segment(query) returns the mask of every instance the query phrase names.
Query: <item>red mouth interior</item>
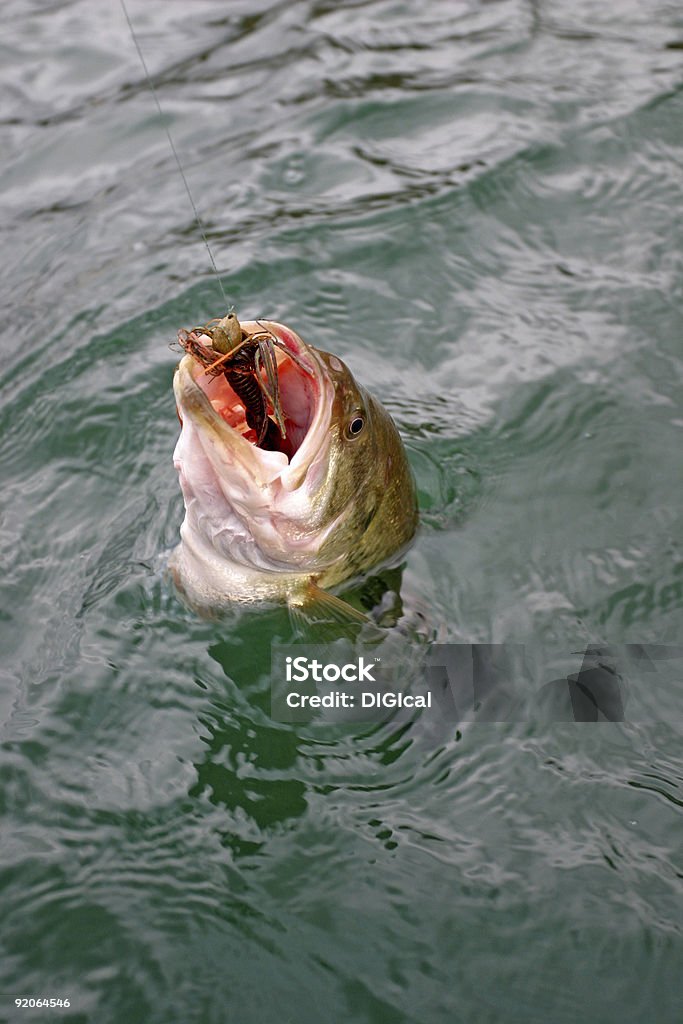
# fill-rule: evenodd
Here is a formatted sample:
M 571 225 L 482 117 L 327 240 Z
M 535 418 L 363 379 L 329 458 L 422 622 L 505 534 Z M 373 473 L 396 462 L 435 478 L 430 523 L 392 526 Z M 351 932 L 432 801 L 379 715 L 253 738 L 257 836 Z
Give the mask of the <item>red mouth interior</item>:
M 315 379 L 299 366 L 281 349 L 277 347 L 276 353 L 281 404 L 286 436 L 279 441 L 277 448 L 291 459 L 299 448 L 307 433 L 315 412 L 317 387 Z M 244 405 L 222 373 L 214 377 L 203 374 L 197 375 L 196 380 L 209 399 L 214 409 L 227 423 L 247 440 L 257 446 L 257 433 L 247 425 Z M 273 419 L 273 410 L 269 403 L 268 414 Z

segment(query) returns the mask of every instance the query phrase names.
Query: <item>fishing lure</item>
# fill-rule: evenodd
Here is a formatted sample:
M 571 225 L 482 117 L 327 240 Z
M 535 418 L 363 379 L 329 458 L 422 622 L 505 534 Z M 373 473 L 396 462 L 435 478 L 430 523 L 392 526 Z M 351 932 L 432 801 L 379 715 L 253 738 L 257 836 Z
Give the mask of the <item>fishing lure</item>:
M 287 437 L 280 395 L 275 345 L 283 350 L 298 366 L 311 376 L 311 370 L 272 333 L 260 324 L 261 330 L 245 331 L 232 311 L 226 317 L 213 319 L 203 326 L 178 331 L 178 341 L 182 348 L 200 362 L 206 373 L 212 376 L 223 375 L 244 406 L 247 425 L 256 433 L 258 447 L 270 450 L 279 450 L 281 441 Z M 209 348 L 201 338 L 208 338 L 212 344 Z M 271 408 L 274 421 L 268 416 Z

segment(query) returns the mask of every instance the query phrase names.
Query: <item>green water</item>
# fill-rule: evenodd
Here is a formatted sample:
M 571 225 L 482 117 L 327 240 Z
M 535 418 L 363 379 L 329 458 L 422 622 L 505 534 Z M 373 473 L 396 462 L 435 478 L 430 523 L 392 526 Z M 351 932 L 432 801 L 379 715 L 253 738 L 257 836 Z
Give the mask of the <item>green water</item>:
M 0 1019 L 131 1024 L 321 1024 L 487 1024 L 502 1021 L 529 1024 L 673 1024 L 682 1018 L 683 762 L 680 676 L 648 678 L 648 715 L 621 723 L 556 723 L 530 699 L 516 721 L 437 729 L 424 720 L 334 730 L 277 723 L 269 717 L 270 640 L 290 638 L 285 614 L 236 611 L 224 624 L 204 622 L 181 605 L 163 573 L 183 512 L 171 458 L 178 430 L 170 389 L 175 331 L 223 312 L 208 258 L 119 6 L 87 0 L 4 0 L 0 74 L 3 340 L 0 376 L 0 740 Z M 519 0 L 372 0 L 358 3 L 129 0 L 130 11 L 229 296 L 241 316 L 272 315 L 345 360 L 390 409 L 402 431 L 419 484 L 422 526 L 404 573 L 405 599 L 424 610 L 438 640 L 524 644 L 568 657 L 591 642 L 681 643 L 682 359 L 683 11 L 674 2 Z M 70 1010 L 14 1009 L 18 996 L 70 998 Z

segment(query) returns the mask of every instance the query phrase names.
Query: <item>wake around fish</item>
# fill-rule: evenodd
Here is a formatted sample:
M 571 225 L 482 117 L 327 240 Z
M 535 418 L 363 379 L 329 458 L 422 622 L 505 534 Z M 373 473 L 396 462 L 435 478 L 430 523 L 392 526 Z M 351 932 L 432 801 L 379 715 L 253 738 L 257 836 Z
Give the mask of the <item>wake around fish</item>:
M 174 375 L 174 393 L 182 430 L 173 456 L 186 506 L 180 541 L 171 558 L 171 569 L 179 589 L 198 610 L 215 611 L 233 602 L 286 602 L 294 612 L 339 621 L 366 621 L 363 615 L 327 590 L 392 560 L 411 541 L 417 526 L 416 492 L 405 450 L 394 422 L 382 405 L 355 381 L 347 366 L 337 357 L 308 345 L 292 330 L 274 321 L 242 322 L 242 338 L 269 337 L 262 362 L 273 361 L 267 376 L 257 357 L 250 382 L 267 395 L 268 431 L 256 424 L 251 402 L 228 349 L 207 336 L 182 332 L 218 358 L 220 372 L 197 357 L 189 343 Z

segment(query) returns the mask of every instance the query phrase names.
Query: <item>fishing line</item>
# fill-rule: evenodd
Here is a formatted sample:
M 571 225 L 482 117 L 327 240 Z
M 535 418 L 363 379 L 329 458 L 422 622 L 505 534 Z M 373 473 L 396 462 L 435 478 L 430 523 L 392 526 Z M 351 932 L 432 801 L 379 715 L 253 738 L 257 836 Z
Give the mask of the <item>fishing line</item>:
M 164 116 L 160 102 L 149 72 L 124 0 L 119 0 L 130 31 L 131 36 L 139 57 L 150 89 L 154 98 L 161 122 L 164 128 L 180 174 L 193 210 L 195 219 L 208 253 L 223 299 L 224 307 L 228 309 L 229 305 L 216 264 L 214 257 L 188 183 L 186 176 Z

